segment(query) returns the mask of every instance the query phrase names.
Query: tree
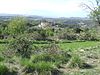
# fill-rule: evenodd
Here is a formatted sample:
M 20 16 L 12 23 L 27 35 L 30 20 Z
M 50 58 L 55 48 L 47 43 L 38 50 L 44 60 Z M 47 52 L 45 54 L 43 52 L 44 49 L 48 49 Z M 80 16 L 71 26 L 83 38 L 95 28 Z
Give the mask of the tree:
M 21 17 L 17 16 L 17 17 L 12 18 L 8 25 L 8 30 L 10 34 L 14 36 L 19 34 L 23 34 L 27 27 L 27 19 L 25 17 Z
M 53 29 L 49 28 L 45 28 L 47 29 L 42 29 L 37 32 L 41 35 L 41 36 L 43 40 L 47 40 L 49 37 L 54 36 L 54 34 Z
M 95 3 L 91 2 L 93 1 L 90 2 L 93 6 L 83 3 L 82 2 L 82 6 L 90 10 L 90 18 L 91 18 L 96 22 L 99 27 L 100 25 L 100 0 L 95 0 Z
M 19 36 L 15 39 L 9 43 L 9 47 L 8 48 L 10 51 L 11 53 L 11 50 L 14 51 L 15 54 L 18 55 L 22 56 L 23 57 L 29 58 L 32 52 L 32 40 L 31 42 L 30 37 L 26 37 L 25 35 L 20 35 L 22 36 Z

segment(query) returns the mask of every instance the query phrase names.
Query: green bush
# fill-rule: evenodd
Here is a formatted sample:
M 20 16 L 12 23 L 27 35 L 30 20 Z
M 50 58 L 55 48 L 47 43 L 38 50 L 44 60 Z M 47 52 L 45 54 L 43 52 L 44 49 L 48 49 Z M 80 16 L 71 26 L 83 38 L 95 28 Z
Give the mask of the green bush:
M 3 63 L 0 63 L 0 75 L 7 75 L 8 69 Z
M 75 54 L 75 56 L 74 54 L 69 62 L 69 67 L 72 68 L 78 68 L 76 67 L 81 68 L 84 66 L 84 61 L 79 57 L 81 56 L 79 56 Z
M 85 63 L 85 61 L 81 59 L 79 55 L 77 54 L 73 54 L 73 55 L 68 64 L 69 67 L 71 68 L 75 68 L 88 69 L 93 68 L 93 65 L 92 65 Z
M 25 60 L 21 60 L 21 64 L 25 66 L 26 66 L 27 73 L 28 72 L 33 71 L 31 72 L 38 71 L 38 72 L 45 71 L 49 71 L 53 70 L 54 67 L 55 69 L 55 63 L 51 62 L 40 61 L 35 63 L 30 61 L 27 61 L 27 59 Z
M 36 71 L 39 75 L 43 74 L 41 75 L 51 75 L 47 73 L 52 73 L 50 74 L 55 75 L 56 71 L 57 73 L 61 73 L 56 69 L 59 68 L 60 64 L 67 63 L 71 57 L 72 56 L 68 55 L 69 54 L 65 51 L 64 51 L 59 54 L 49 54 L 47 53 L 46 55 L 45 51 L 43 54 L 41 51 L 41 54 L 38 54 L 32 55 L 30 59 L 26 59 L 26 58 L 20 60 L 21 62 L 20 61 L 21 65 L 26 66 L 26 70 L 25 68 L 26 73 L 35 73 Z
M 9 49 L 11 49 L 16 52 L 14 53 L 23 57 L 30 57 L 32 49 L 32 43 L 30 39 L 29 41 L 29 38 L 22 36 L 17 37 L 15 40 L 14 40 L 10 42 L 9 47 Z
M 37 71 L 39 73 L 40 72 L 47 71 L 51 71 L 55 68 L 54 63 L 50 62 L 46 62 L 42 61 L 41 62 L 33 63 L 28 64 L 27 67 L 29 69 L 34 70 L 32 71 Z
M 4 57 L 0 56 L 0 62 L 4 60 Z
M 84 32 L 81 32 L 79 38 L 81 40 L 82 40 L 95 41 L 99 39 L 97 36 L 98 36 L 97 31 L 94 29 L 90 29 L 86 30 L 85 28 Z
M 77 40 L 78 37 L 79 36 L 74 33 L 69 33 L 65 32 L 65 33 L 59 35 L 59 39 L 63 39 L 70 40 Z
M 27 69 L 26 72 L 29 73 L 34 73 L 34 75 L 36 71 L 36 74 L 41 75 L 63 75 L 61 74 L 60 73 L 57 69 L 55 65 L 55 63 L 50 62 L 46 62 L 42 61 L 41 62 L 33 63 L 34 64 L 30 63 L 31 64 L 27 65 Z
M 38 53 L 31 56 L 31 60 L 34 62 L 44 61 L 49 62 L 54 62 L 63 63 L 68 62 L 68 61 L 71 57 L 71 55 L 66 51 L 60 50 L 59 46 L 55 44 L 48 44 L 50 45 L 44 48 L 40 51 L 38 51 Z
M 8 24 L 8 30 L 9 34 L 13 35 L 15 38 L 15 35 L 23 34 L 25 31 L 26 29 L 27 31 L 27 25 L 28 21 L 25 17 L 17 16 L 15 17 L 13 17 Z
M 42 54 L 40 55 L 36 55 L 31 58 L 32 62 L 36 63 L 37 62 L 43 61 L 48 62 L 62 62 L 64 60 L 62 56 L 60 55 L 50 55 L 46 54 Z

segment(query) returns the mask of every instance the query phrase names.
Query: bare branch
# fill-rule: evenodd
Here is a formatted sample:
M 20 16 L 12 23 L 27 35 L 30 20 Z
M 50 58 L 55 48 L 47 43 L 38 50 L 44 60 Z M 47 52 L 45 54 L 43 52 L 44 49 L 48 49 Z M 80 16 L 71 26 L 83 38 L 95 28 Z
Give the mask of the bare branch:
M 98 7 L 99 5 L 99 0 L 96 0 L 96 3 Z
M 99 3 L 100 5 L 100 0 L 95 0 L 95 3 L 94 3 L 90 1 L 88 1 L 92 4 L 88 4 L 82 3 L 81 6 L 84 6 L 82 7 L 90 10 L 90 16 L 92 16 L 91 19 L 92 17 L 94 21 L 98 23 L 99 26 L 100 24 L 100 7 Z M 91 5 L 92 5 L 92 6 L 91 7 Z
M 92 8 L 88 5 L 84 3 L 82 3 L 82 5 L 83 7 L 92 11 L 94 11 L 94 8 Z

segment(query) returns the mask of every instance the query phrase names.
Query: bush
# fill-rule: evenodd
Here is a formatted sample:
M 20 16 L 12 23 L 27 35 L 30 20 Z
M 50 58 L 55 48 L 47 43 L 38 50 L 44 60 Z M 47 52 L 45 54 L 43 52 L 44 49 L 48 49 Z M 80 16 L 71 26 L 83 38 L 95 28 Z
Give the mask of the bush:
M 45 49 L 47 54 L 55 54 L 53 55 L 57 54 L 61 54 L 62 52 L 62 51 L 59 46 L 54 43 L 51 44 L 50 44 L 45 48 L 43 49 Z
M 9 34 L 13 35 L 15 38 L 15 35 L 23 34 L 25 31 L 26 29 L 27 31 L 27 24 L 28 20 L 24 17 L 18 16 L 17 17 L 13 17 L 10 21 L 8 25 L 8 30 Z
M 77 40 L 78 36 L 76 33 L 66 33 L 68 32 L 64 33 L 60 35 L 59 34 L 59 39 L 63 39 L 70 40 Z
M 0 62 L 4 60 L 4 57 L 0 56 Z
M 24 60 L 22 64 L 26 66 L 26 70 L 25 68 L 26 73 L 35 73 L 36 72 L 40 75 L 39 73 L 43 73 L 44 71 L 44 74 L 42 75 L 45 75 L 45 72 L 50 71 L 52 71 L 55 67 L 54 63 L 50 62 L 41 61 L 36 63 L 34 63 L 30 61 L 25 61 L 24 63 Z M 26 62 L 28 63 L 25 63 Z
M 55 44 L 50 44 L 49 46 L 45 47 L 44 47 L 40 50 L 36 51 L 38 52 L 34 54 L 31 58 L 32 61 L 35 62 L 41 61 L 52 62 L 60 62 L 61 63 L 68 62 L 68 61 L 71 57 L 71 55 L 66 51 L 60 50 L 59 46 Z
M 45 47 L 42 51 L 37 53 L 37 54 L 32 55 L 30 59 L 27 59 L 25 58 L 21 60 L 21 64 L 24 66 L 26 66 L 25 70 L 27 73 L 31 73 L 35 74 L 37 71 L 38 75 L 42 75 L 40 74 L 45 75 L 55 75 L 55 73 L 61 73 L 56 69 L 59 68 L 60 64 L 67 63 L 71 57 L 70 53 L 69 55 L 68 52 L 60 50 L 57 45 L 56 47 L 55 44 L 50 44 L 49 46 Z M 48 74 L 49 73 L 51 74 Z
M 3 63 L 0 63 L 0 75 L 7 75 L 8 69 Z
M 50 45 L 40 50 L 37 50 L 40 52 L 35 53 L 37 54 L 32 55 L 30 59 L 25 59 L 27 58 L 22 59 L 20 63 L 24 66 L 26 66 L 25 71 L 27 72 L 25 73 L 30 73 L 35 74 L 36 71 L 38 74 L 38 75 L 42 75 L 40 74 L 45 75 L 55 75 L 55 73 L 59 73 L 60 72 L 56 69 L 59 68 L 60 64 L 67 63 L 71 57 L 70 53 L 69 55 L 68 52 L 60 50 L 59 46 L 55 44 L 50 44 Z M 47 74 L 50 73 L 52 74 Z
M 69 62 L 69 67 L 72 68 L 77 68 L 75 67 L 82 68 L 84 66 L 84 62 L 85 61 L 81 60 L 80 56 L 79 56 L 75 54 L 75 56 L 74 54 Z
M 32 44 L 31 40 L 28 40 L 30 39 L 23 36 L 19 36 L 21 37 L 18 37 L 14 40 L 11 42 L 10 41 L 9 48 L 9 49 L 13 49 L 11 50 L 15 51 L 16 54 L 19 55 L 23 57 L 30 57 L 32 49 Z
M 42 61 L 49 62 L 58 62 L 58 63 L 62 61 L 63 57 L 62 57 L 59 55 L 50 55 L 46 54 L 42 54 L 40 55 L 36 55 L 31 58 L 32 62 L 34 63 Z
M 85 31 L 80 33 L 79 39 L 82 40 L 95 41 L 99 39 L 97 36 L 97 31 L 95 29 L 91 29 L 89 30 L 85 30 Z

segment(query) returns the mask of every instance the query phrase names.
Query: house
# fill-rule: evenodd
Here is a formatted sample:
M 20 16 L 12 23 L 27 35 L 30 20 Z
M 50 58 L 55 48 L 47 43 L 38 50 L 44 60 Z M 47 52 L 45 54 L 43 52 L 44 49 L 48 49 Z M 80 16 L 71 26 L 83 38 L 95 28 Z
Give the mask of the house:
M 53 22 L 45 21 L 47 20 L 43 20 L 39 22 L 41 23 L 37 26 L 40 28 L 45 28 L 52 27 L 54 23 Z
M 88 25 L 83 22 L 78 23 L 79 26 L 81 26 L 81 28 L 86 28 Z

